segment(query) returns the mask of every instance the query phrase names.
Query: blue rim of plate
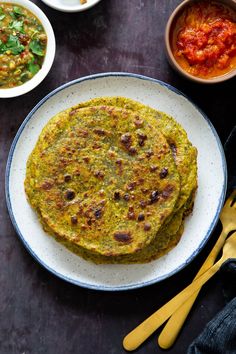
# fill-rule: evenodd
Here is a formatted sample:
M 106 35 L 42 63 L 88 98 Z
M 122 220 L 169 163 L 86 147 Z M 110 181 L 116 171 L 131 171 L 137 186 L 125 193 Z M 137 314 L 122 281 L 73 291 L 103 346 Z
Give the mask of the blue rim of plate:
M 20 239 L 30 254 L 46 269 L 54 275 L 68 282 L 81 287 L 94 290 L 105 291 L 118 291 L 131 290 L 143 287 L 157 283 L 172 276 L 187 266 L 198 255 L 205 245 L 213 231 L 217 223 L 225 198 L 227 186 L 227 166 L 224 151 L 218 135 L 213 125 L 203 111 L 197 106 L 183 93 L 169 84 L 149 77 L 137 74 L 122 72 L 110 72 L 106 73 L 101 73 L 83 77 L 69 82 L 60 86 L 48 94 L 31 110 L 22 123 L 13 141 L 10 149 L 6 166 L 5 179 L 5 189 L 7 208 L 13 225 Z M 31 248 L 29 244 L 25 240 L 18 226 L 13 213 L 11 203 L 9 185 L 9 180 L 13 155 L 19 138 L 25 127 L 34 114 L 46 101 L 59 92 L 70 86 L 86 81 L 99 79 L 107 77 L 122 77 L 135 78 L 156 83 L 167 88 L 175 93 L 184 97 L 194 106 L 206 121 L 212 132 L 217 142 L 219 150 L 221 154 L 222 162 L 222 166 L 224 174 L 224 181 L 220 198 L 219 198 L 217 211 L 211 223 L 205 236 L 198 247 L 187 260 L 186 260 L 178 267 L 169 273 L 146 282 L 138 283 L 131 285 L 126 285 L 111 287 L 113 286 L 94 285 L 81 282 L 61 274 L 56 271 L 43 262 Z

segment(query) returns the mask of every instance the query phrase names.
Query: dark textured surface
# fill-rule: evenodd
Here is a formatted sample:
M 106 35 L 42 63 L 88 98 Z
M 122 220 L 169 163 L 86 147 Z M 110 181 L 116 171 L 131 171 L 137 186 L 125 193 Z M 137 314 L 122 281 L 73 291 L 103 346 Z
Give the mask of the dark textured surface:
M 0 100 L 0 116 L 1 122 L 0 137 L 1 187 L 0 220 L 0 354 L 29 354 L 33 353 L 62 354 L 66 353 L 91 354 L 113 354 L 124 353 L 122 346 L 122 339 L 125 334 L 184 287 L 190 281 L 219 234 L 220 227 L 215 231 L 203 252 L 185 269 L 170 279 L 146 288 L 129 292 L 117 293 L 101 293 L 76 287 L 56 278 L 41 267 L 25 250 L 13 229 L 6 210 L 4 191 L 4 171 L 9 148 L 19 126 L 26 115 L 40 99 L 59 85 L 75 78 L 99 72 L 114 71 L 127 71 L 147 75 L 172 84 L 189 96 L 209 117 L 224 142 L 235 122 L 235 79 L 216 86 L 200 86 L 187 81 L 176 74 L 167 64 L 164 52 L 163 35 L 165 23 L 171 11 L 180 2 L 176 0 L 169 1 L 163 0 L 102 0 L 97 6 L 86 12 L 75 14 L 65 14 L 52 10 L 39 1 L 35 1 L 45 12 L 53 25 L 57 41 L 57 55 L 52 69 L 43 83 L 30 93 L 18 98 Z M 167 353 L 184 354 L 188 346 L 206 324 L 224 305 L 220 278 L 216 275 L 203 289 L 174 347 Z M 157 347 L 155 333 L 137 352 L 141 354 L 164 352 Z

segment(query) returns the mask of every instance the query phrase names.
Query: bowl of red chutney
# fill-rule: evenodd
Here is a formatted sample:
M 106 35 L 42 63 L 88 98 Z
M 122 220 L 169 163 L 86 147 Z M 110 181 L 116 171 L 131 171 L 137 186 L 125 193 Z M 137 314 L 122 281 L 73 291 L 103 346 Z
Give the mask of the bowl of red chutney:
M 211 84 L 224 81 L 236 76 L 236 2 L 232 0 L 184 0 L 172 13 L 167 23 L 165 33 L 165 40 L 167 56 L 172 67 L 185 77 L 196 82 Z

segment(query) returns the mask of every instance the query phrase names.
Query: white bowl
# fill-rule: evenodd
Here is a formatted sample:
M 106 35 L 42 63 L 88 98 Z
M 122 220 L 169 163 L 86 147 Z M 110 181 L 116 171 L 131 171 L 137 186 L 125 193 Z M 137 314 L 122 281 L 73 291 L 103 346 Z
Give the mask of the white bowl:
M 177 6 L 170 16 L 166 25 L 165 34 L 165 42 L 167 58 L 171 66 L 181 75 L 188 79 L 193 81 L 197 83 L 206 84 L 214 84 L 222 82 L 232 78 L 236 76 L 236 70 L 235 68 L 224 74 L 214 77 L 208 78 L 204 78 L 192 75 L 182 68 L 176 60 L 174 56 L 172 51 L 170 42 L 172 30 L 175 25 L 176 21 L 186 7 L 190 6 L 196 2 L 196 0 L 184 0 Z M 225 5 L 230 8 L 236 12 L 236 0 L 216 0 L 216 5 L 217 3 Z
M 6 3 L 15 4 L 24 7 L 30 11 L 39 19 L 43 26 L 47 35 L 47 48 L 45 58 L 42 67 L 34 77 L 25 83 L 19 86 L 12 88 L 0 89 L 0 98 L 7 98 L 19 96 L 24 94 L 30 91 L 40 84 L 45 77 L 48 73 L 53 63 L 55 55 L 56 46 L 54 33 L 51 25 L 48 19 L 41 9 L 29 0 L 0 0 L 0 3 Z
M 92 7 L 97 4 L 97 3 L 102 0 L 87 0 L 87 3 L 81 5 L 79 0 L 42 0 L 44 3 L 53 8 L 60 11 L 67 12 L 79 12 L 84 11 Z

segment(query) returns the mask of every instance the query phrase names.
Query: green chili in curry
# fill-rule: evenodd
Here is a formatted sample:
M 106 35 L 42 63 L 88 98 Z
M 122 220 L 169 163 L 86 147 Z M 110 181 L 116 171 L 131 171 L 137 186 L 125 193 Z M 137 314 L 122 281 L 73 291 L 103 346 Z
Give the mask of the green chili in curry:
M 14 4 L 4 3 L 0 3 L 0 89 L 11 88 L 21 85 L 32 78 L 42 67 L 46 52 L 47 38 L 44 28 L 38 18 L 25 8 Z

